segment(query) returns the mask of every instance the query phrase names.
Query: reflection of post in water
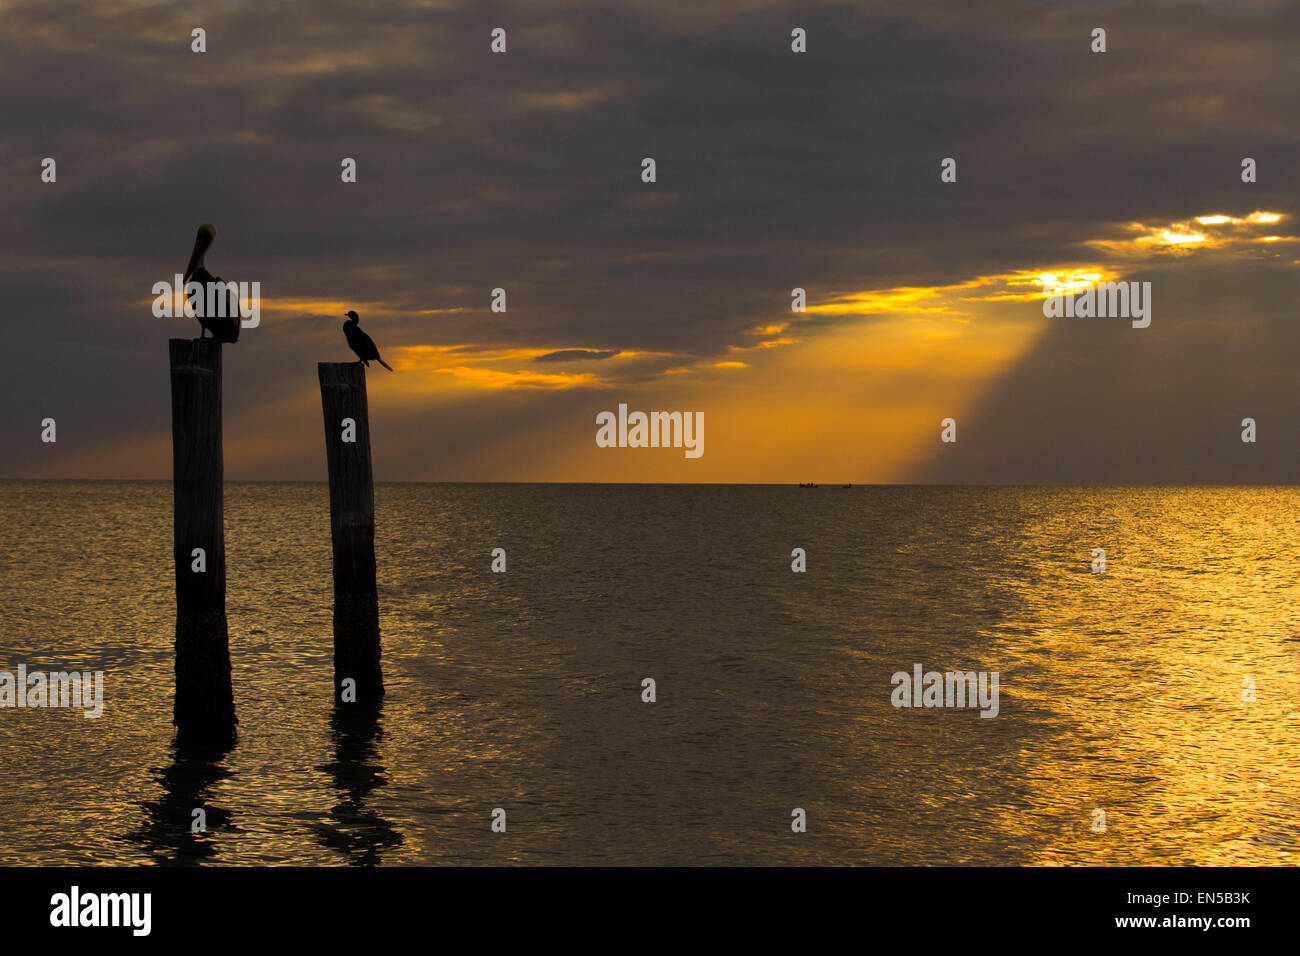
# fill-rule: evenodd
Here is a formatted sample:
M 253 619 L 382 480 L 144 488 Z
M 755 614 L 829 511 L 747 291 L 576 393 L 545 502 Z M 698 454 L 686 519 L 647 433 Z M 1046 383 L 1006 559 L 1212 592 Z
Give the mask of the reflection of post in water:
M 128 839 L 143 846 L 147 853 L 159 864 L 180 864 L 197 863 L 215 856 L 219 850 L 212 831 L 233 831 L 231 812 L 209 804 L 213 787 L 232 773 L 224 764 L 233 744 L 195 745 L 177 743 L 172 746 L 172 764 L 158 771 L 156 778 L 163 791 L 158 801 L 144 801 L 145 818 L 139 830 L 129 835 Z M 194 832 L 195 809 L 202 809 L 206 817 L 204 832 Z
M 318 768 L 330 776 L 332 785 L 339 793 L 339 802 L 330 811 L 331 822 L 317 825 L 318 839 L 323 846 L 342 853 L 352 865 L 377 865 L 384 851 L 403 842 L 403 837 L 391 823 L 374 810 L 367 808 L 366 801 L 371 792 L 386 785 L 387 781 L 377 745 L 382 737 L 381 723 L 382 705 L 336 704 L 331 721 L 331 728 L 334 747 L 334 761 Z

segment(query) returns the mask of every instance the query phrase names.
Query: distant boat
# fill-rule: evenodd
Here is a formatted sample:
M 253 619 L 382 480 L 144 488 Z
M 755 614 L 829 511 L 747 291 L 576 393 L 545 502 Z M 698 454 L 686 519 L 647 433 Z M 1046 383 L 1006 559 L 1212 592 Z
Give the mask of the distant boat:
M 798 487 L 805 488 L 813 488 L 820 487 L 815 483 L 810 483 L 800 483 Z
M 850 483 L 851 484 L 846 484 L 841 487 L 843 488 L 852 488 L 852 484 Z

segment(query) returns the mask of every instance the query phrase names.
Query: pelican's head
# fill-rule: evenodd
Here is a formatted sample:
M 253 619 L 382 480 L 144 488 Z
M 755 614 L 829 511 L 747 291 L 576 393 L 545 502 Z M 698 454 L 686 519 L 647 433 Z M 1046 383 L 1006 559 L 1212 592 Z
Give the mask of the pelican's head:
M 349 310 L 345 315 L 352 322 L 359 325 L 359 317 L 357 313 L 353 310 Z
M 205 222 L 198 228 L 192 253 L 184 275 L 184 281 L 188 282 L 190 277 L 202 262 L 205 253 L 215 239 L 216 235 L 216 227 L 211 223 Z

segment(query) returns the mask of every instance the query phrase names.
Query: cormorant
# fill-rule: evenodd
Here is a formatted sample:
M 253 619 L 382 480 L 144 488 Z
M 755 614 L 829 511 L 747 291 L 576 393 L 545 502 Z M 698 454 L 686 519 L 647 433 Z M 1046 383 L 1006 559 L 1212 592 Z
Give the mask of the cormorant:
M 345 336 L 350 347 L 364 365 L 368 367 L 370 359 L 377 361 L 390 372 L 394 370 L 380 356 L 377 348 L 371 338 L 359 328 L 359 317 L 355 311 L 350 310 L 345 315 L 349 318 L 343 325 Z
M 192 253 L 184 274 L 184 283 L 197 282 L 203 291 L 199 294 L 189 294 L 189 301 L 202 327 L 200 338 L 208 331 L 219 341 L 234 343 L 239 338 L 240 318 L 238 294 L 232 289 L 227 290 L 228 296 L 224 315 L 217 314 L 210 316 L 205 316 L 208 283 L 223 283 L 222 279 L 209 273 L 203 265 L 204 255 L 216 237 L 215 225 L 204 222 L 198 229 Z

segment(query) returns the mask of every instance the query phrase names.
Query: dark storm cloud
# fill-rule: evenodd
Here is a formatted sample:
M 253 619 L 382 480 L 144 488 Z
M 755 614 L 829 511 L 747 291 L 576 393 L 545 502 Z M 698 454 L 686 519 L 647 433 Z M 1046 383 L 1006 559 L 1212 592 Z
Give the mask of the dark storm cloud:
M 3 369 L 0 444 L 8 474 L 40 473 L 32 416 L 59 407 L 73 433 L 110 445 L 167 431 L 165 337 L 192 333 L 191 322 L 152 318 L 150 287 L 183 267 L 197 223 L 212 219 L 220 230 L 208 263 L 226 278 L 261 281 L 265 298 L 356 306 L 381 346 L 484 344 L 567 352 L 593 348 L 719 358 L 756 323 L 788 319 L 789 288 L 803 285 L 813 299 L 900 284 L 941 284 L 1079 256 L 1077 243 L 1127 221 L 1172 221 L 1207 211 L 1295 210 L 1298 10 L 1288 6 L 1241 16 L 1211 4 L 1138 4 L 1073 11 L 1073 4 L 450 3 L 170 4 L 44 2 L 4 4 L 0 48 L 0 147 L 6 227 L 0 234 Z M 227 418 L 265 436 L 315 420 L 269 417 L 268 410 L 311 387 L 314 360 L 347 358 L 335 309 L 266 314 L 228 363 Z M 520 427 L 511 405 L 498 416 L 466 414 L 464 428 L 410 416 L 402 434 L 414 450 L 437 442 L 453 460 Z M 279 460 L 267 477 L 318 475 L 319 456 Z M 1260 180 L 1245 199 L 1235 171 L 1243 154 L 1260 157 Z M 1241 293 L 1230 276 L 1199 307 L 1214 310 Z M 1102 17 L 1111 52 L 1086 55 L 1088 32 Z M 939 159 L 958 157 L 959 183 L 939 187 Z M 810 54 L 789 53 L 790 28 L 808 29 Z M 491 55 L 488 32 L 506 26 L 510 53 Z M 39 183 L 41 157 L 58 159 L 58 184 Z M 488 311 L 491 289 L 509 289 L 508 315 Z M 640 159 L 658 160 L 658 184 L 640 184 Z M 357 158 L 358 184 L 339 182 L 342 158 Z M 206 28 L 208 53 L 190 53 L 190 30 Z M 1053 381 L 1050 341 L 1039 380 Z

